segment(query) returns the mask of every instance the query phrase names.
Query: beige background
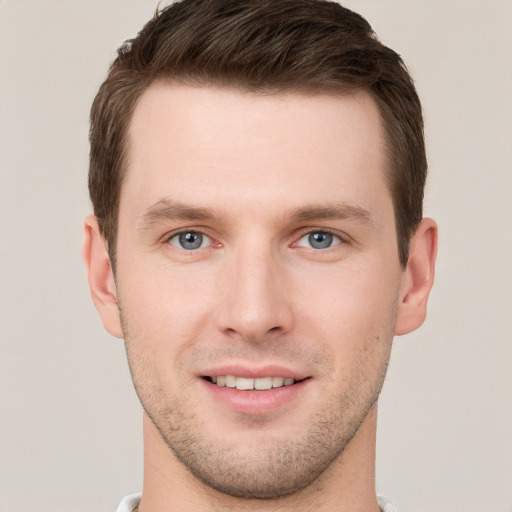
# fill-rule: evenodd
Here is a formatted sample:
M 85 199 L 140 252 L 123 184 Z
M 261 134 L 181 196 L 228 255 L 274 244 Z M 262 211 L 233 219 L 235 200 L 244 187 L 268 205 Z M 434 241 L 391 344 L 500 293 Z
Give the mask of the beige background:
M 0 0 L 0 462 L 0 512 L 113 511 L 122 495 L 140 489 L 142 460 L 140 411 L 126 367 L 122 343 L 110 337 L 103 330 L 90 301 L 80 258 L 81 220 L 90 209 L 86 188 L 88 108 L 119 43 L 135 34 L 156 7 L 155 0 Z M 379 491 L 391 497 L 402 512 L 512 511 L 512 206 L 512 0 L 475 1 L 352 0 L 345 3 L 367 16 L 383 41 L 404 56 L 414 76 L 425 107 L 431 173 L 425 212 L 439 220 L 441 245 L 436 283 L 427 323 L 415 334 L 397 340 L 381 403 L 378 448 L 377 479 Z

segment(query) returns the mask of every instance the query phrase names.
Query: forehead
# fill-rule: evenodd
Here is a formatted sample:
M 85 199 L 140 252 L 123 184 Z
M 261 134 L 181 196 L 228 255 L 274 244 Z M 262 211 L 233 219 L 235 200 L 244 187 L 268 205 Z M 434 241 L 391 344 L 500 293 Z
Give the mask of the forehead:
M 295 93 L 263 94 L 243 92 L 220 88 L 173 85 L 157 82 L 143 94 L 134 112 L 129 131 L 127 174 L 121 195 L 121 207 L 128 197 L 142 208 L 159 201 L 162 197 L 179 195 L 179 201 L 205 201 L 226 208 L 238 201 L 251 200 L 260 205 L 277 203 L 294 208 L 305 202 L 318 202 L 319 196 L 328 201 L 351 201 L 357 194 L 369 204 L 384 193 L 388 196 L 384 175 L 385 159 L 381 117 L 374 100 L 366 93 L 339 96 Z M 201 190 L 209 194 L 200 198 Z

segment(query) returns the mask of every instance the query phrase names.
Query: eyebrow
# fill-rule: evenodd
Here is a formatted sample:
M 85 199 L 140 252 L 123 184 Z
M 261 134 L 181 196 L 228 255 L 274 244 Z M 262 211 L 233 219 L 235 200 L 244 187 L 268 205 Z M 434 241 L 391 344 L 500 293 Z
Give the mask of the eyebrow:
M 360 206 L 351 204 L 340 203 L 338 204 L 331 204 L 318 206 L 314 205 L 310 206 L 299 207 L 293 210 L 291 214 L 291 219 L 296 222 L 303 222 L 321 220 L 352 220 L 364 224 L 373 225 L 374 221 L 372 216 L 368 210 Z
M 139 218 L 138 224 L 141 229 L 146 229 L 161 222 L 172 220 L 203 221 L 221 218 L 212 208 L 196 207 L 192 206 L 176 201 L 164 198 L 148 208 Z M 324 220 L 348 220 L 369 225 L 374 225 L 374 220 L 369 211 L 358 205 L 342 203 L 334 203 L 336 204 L 318 205 L 305 205 L 291 210 L 285 217 L 296 223 L 317 221 Z
M 148 208 L 139 218 L 138 224 L 140 228 L 144 229 L 156 224 L 170 220 L 208 220 L 217 217 L 211 208 L 193 207 L 183 203 L 164 198 Z

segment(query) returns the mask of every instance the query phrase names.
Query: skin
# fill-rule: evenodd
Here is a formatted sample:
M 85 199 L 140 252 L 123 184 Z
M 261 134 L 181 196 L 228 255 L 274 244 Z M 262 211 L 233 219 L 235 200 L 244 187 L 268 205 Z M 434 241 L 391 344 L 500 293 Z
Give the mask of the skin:
M 425 319 L 427 298 L 433 281 L 438 229 L 432 220 L 424 218 L 411 242 L 408 267 L 400 267 L 391 196 L 383 175 L 387 166 L 380 115 L 371 97 L 364 93 L 348 96 L 286 94 L 261 95 L 218 89 L 155 83 L 145 92 L 137 106 L 129 130 L 129 163 L 120 201 L 116 280 L 112 273 L 104 239 L 93 215 L 86 219 L 83 251 L 93 298 L 107 331 L 124 339 L 133 380 L 144 410 L 145 477 L 140 512 L 170 511 L 255 510 L 378 511 L 374 487 L 376 404 L 388 364 L 393 336 L 415 330 Z M 264 402 L 265 391 L 235 391 L 257 397 L 248 405 L 233 405 L 233 397 L 204 379 L 221 368 L 236 368 L 239 373 L 264 372 L 270 366 L 282 368 L 305 380 L 286 391 L 285 398 L 272 407 Z M 180 245 L 179 231 L 203 235 L 203 245 L 190 251 Z M 333 234 L 331 245 L 323 249 L 312 245 L 311 234 Z

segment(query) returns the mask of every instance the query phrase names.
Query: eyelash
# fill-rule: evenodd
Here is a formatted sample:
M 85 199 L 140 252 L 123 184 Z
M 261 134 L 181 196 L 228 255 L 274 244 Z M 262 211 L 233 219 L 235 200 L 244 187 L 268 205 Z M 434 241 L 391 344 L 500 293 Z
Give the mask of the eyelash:
M 318 229 L 310 229 L 303 232 L 297 240 L 297 241 L 292 243 L 292 247 L 303 247 L 307 249 L 312 249 L 316 251 L 325 251 L 333 248 L 337 246 L 342 245 L 347 242 L 346 238 L 340 234 L 331 230 L 323 228 L 322 229 L 316 228 Z M 318 234 L 329 235 L 338 240 L 338 242 L 328 246 L 329 247 L 322 248 L 306 247 L 299 245 L 299 242 L 306 237 L 313 235 L 314 234 Z
M 334 247 L 347 243 L 346 237 L 325 228 L 320 229 L 311 229 L 302 232 L 298 238 L 290 245 L 292 248 L 301 247 L 308 249 L 312 249 L 316 251 L 325 251 Z M 164 238 L 164 243 L 172 245 L 177 248 L 187 252 L 193 252 L 199 249 L 205 249 L 212 246 L 213 243 L 218 247 L 223 246 L 219 241 L 215 244 L 215 240 L 209 235 L 200 229 L 187 228 L 189 229 L 182 229 L 172 233 Z M 339 242 L 324 248 L 305 247 L 298 244 L 304 238 L 314 234 L 327 234 L 340 241 Z M 210 240 L 210 243 L 205 247 L 200 246 L 196 248 L 186 249 L 178 245 L 179 242 L 175 244 L 171 242 L 175 238 L 185 234 L 193 234 L 191 233 L 205 237 Z
M 193 252 L 194 250 L 207 248 L 214 242 L 213 238 L 200 229 L 194 229 L 188 228 L 190 229 L 184 229 L 174 232 L 164 238 L 165 243 L 172 245 L 177 248 L 189 252 Z M 175 238 L 186 234 L 194 234 L 199 235 L 206 238 L 210 240 L 210 244 L 205 247 L 199 247 L 195 249 L 186 249 L 178 245 L 173 244 L 172 241 Z M 217 243 L 217 247 L 221 245 L 220 243 Z

